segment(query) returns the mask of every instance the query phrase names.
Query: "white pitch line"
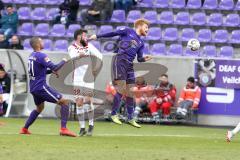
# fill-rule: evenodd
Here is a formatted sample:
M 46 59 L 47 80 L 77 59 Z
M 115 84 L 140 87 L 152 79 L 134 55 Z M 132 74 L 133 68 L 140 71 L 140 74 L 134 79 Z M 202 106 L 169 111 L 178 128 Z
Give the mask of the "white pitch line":
M 169 134 L 163 134 L 159 135 L 153 134 L 154 135 L 148 134 L 93 134 L 93 136 L 104 137 L 170 137 L 187 138 L 196 138 L 213 139 L 224 139 L 224 135 L 223 138 L 219 137 L 213 137 L 215 138 L 208 136 L 210 137 L 202 136 L 185 135 Z M 46 134 L 36 133 L 32 133 L 32 135 L 49 136 L 58 136 L 57 132 L 56 134 Z M 15 133 L 0 133 L 0 135 L 19 135 L 21 134 Z M 30 135 L 22 135 L 25 136 L 32 136 Z

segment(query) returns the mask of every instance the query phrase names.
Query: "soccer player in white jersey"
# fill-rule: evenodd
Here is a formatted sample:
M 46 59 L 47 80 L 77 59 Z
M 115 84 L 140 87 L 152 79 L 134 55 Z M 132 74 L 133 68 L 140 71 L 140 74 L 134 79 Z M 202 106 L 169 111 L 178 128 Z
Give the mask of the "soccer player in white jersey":
M 93 103 L 94 87 L 94 83 L 96 76 L 97 72 L 101 70 L 102 64 L 102 60 L 101 62 L 102 57 L 101 53 L 91 44 L 88 44 L 87 39 L 87 31 L 82 29 L 80 29 L 75 31 L 74 36 L 74 41 L 70 47 L 69 45 L 68 52 L 69 54 L 72 59 L 74 69 L 75 69 L 73 73 L 73 83 L 74 87 L 73 91 L 77 107 L 77 112 L 80 128 L 79 136 L 83 136 L 86 134 L 89 136 L 91 136 L 93 132 L 94 124 L 94 108 Z M 89 125 L 88 131 L 85 130 L 85 115 L 86 111 L 88 113 Z M 79 58 L 84 58 L 84 64 L 86 65 L 80 65 L 81 62 Z M 84 79 L 87 78 L 90 83 L 85 83 L 83 79 Z M 89 71 L 89 67 L 91 72 L 92 73 L 86 73 L 84 72 L 88 69 Z M 87 77 L 83 76 L 87 75 Z
M 240 131 L 240 121 L 237 126 L 232 130 L 231 131 L 227 131 L 226 138 L 227 142 L 230 142 L 235 135 Z

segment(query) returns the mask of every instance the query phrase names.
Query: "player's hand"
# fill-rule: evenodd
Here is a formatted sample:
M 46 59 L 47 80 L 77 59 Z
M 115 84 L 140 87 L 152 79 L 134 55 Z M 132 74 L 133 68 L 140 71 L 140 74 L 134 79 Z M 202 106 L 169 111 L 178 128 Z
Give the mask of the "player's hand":
M 51 71 L 53 72 L 51 73 L 56 75 L 56 78 L 59 78 L 59 75 L 57 71 Z
M 87 39 L 90 40 L 88 41 L 95 40 L 97 39 L 97 36 L 95 34 L 91 36 Z
M 144 57 L 145 61 L 148 61 L 152 59 L 152 56 L 148 55 Z
M 157 98 L 156 101 L 159 105 L 160 104 L 163 102 L 162 98 Z

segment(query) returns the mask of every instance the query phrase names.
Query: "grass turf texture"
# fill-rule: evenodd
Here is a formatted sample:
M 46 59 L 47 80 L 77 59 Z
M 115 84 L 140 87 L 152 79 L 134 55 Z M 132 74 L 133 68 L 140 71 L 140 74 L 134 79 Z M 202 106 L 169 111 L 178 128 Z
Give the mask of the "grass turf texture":
M 157 125 L 143 125 L 141 129 L 134 128 L 126 124 L 119 126 L 112 123 L 104 122 L 98 122 L 96 123 L 93 137 L 79 137 L 75 138 L 58 136 L 59 125 L 60 121 L 54 120 L 48 120 L 38 119 L 30 129 L 33 134 L 29 136 L 25 135 L 19 135 L 18 133 L 21 127 L 23 126 L 25 119 L 12 119 L 0 118 L 0 122 L 6 123 L 0 127 L 0 160 L 28 160 L 32 159 L 43 160 L 56 160 L 74 159 L 89 160 L 215 160 L 239 160 L 240 141 L 239 137 L 235 137 L 234 141 L 229 144 L 225 142 L 225 137 L 226 129 L 192 127 Z M 78 122 L 69 122 L 68 125 L 71 130 L 78 132 Z

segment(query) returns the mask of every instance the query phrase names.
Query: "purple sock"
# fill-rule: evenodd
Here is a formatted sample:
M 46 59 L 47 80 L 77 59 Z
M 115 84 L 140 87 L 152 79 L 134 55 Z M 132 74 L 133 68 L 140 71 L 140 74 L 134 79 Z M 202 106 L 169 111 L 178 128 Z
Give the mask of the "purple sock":
M 66 128 L 67 120 L 68 122 L 69 110 L 69 106 L 65 105 L 62 105 L 61 108 L 60 113 L 61 111 L 61 128 Z
M 130 97 L 126 97 L 126 105 L 128 114 L 128 118 L 129 120 L 133 119 L 134 105 L 134 99 Z
M 39 114 L 40 113 L 36 111 L 38 110 L 33 110 L 30 115 L 25 124 L 24 128 L 28 129 L 31 124 L 35 121 Z
M 114 96 L 113 104 L 112 109 L 112 113 L 110 114 L 115 115 L 116 115 L 119 109 L 120 105 L 120 103 L 122 96 L 121 94 L 117 92 Z

